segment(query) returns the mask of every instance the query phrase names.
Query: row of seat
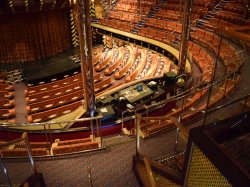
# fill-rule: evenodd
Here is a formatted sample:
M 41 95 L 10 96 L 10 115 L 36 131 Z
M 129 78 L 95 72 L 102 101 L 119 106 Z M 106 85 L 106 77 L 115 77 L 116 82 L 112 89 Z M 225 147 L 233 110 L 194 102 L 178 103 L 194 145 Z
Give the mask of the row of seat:
M 237 51 L 233 44 L 226 41 L 227 40 L 222 40 L 221 45 L 219 50 L 219 47 L 220 39 L 218 35 L 211 33 L 213 32 L 208 32 L 200 29 L 196 29 L 194 33 L 191 34 L 192 39 L 196 40 L 197 41 L 205 46 L 209 46 L 207 47 L 215 54 L 219 51 L 219 57 L 221 60 L 225 65 L 225 66 L 229 66 L 232 63 L 238 63 L 237 60 L 239 57 L 237 53 Z M 236 68 L 237 68 L 242 64 L 236 64 Z
M 68 94 L 75 91 L 80 90 L 83 88 L 83 84 L 81 80 L 80 81 L 74 82 L 68 85 L 60 87 L 58 87 L 55 89 L 48 90 L 44 92 L 38 92 L 40 91 L 33 93 L 35 94 L 30 94 L 26 97 L 26 101 L 29 105 L 30 104 L 38 102 L 45 100 L 54 98 Z
M 13 84 L 4 82 L 5 83 L 1 83 L 0 86 L 0 90 L 3 91 L 13 91 L 14 89 L 14 88 Z
M 233 26 L 233 24 L 229 22 L 224 21 L 219 19 L 213 18 L 212 18 L 208 21 L 206 20 L 198 21 L 202 23 L 204 28 L 209 30 L 214 31 L 214 29 L 219 27 L 222 26 Z
M 16 110 L 14 109 L 0 109 L 0 120 L 7 120 L 12 118 L 15 117 L 16 114 Z
M 28 115 L 27 117 L 27 121 L 30 123 L 35 123 L 40 122 L 47 121 L 52 119 L 69 113 L 75 111 L 78 107 L 82 106 L 82 102 L 80 101 L 81 100 L 77 101 L 67 105 L 63 105 L 59 107 L 48 110 L 43 111 Z
M 48 142 L 29 142 L 29 143 L 31 150 L 33 156 L 59 155 L 60 154 L 70 153 L 95 149 L 99 148 L 99 144 L 96 140 L 94 141 L 93 142 L 91 138 L 80 138 L 82 139 L 64 140 L 56 139 L 54 143 L 52 145 Z M 24 143 L 17 143 L 10 146 L 1 149 L 0 151 L 0 155 L 3 157 L 13 157 L 28 156 L 28 152 L 26 148 Z M 0 144 L 7 143 L 4 141 L 0 141 Z
M 114 51 L 113 50 L 109 50 L 105 58 L 106 59 L 103 59 L 96 65 L 94 69 L 95 69 L 96 72 L 100 72 L 101 71 L 108 66 L 108 65 L 112 59 L 114 55 Z
M 145 19 L 149 21 L 145 23 L 145 26 L 152 27 L 150 28 L 155 28 L 161 30 L 163 30 L 169 32 L 173 32 L 177 34 L 180 34 L 182 30 L 182 25 L 179 23 L 171 21 L 169 21 L 161 19 L 151 18 L 147 18 L 149 19 Z
M 147 59 L 146 51 L 143 49 L 139 49 L 139 50 L 138 54 L 139 58 L 137 58 L 134 64 L 135 64 L 136 62 L 136 66 L 134 65 L 135 66 L 133 69 L 133 67 L 128 71 L 130 75 L 125 78 L 125 82 L 129 82 L 134 80 L 143 70 L 145 67 Z
M 117 10 L 127 12 L 133 13 L 137 13 L 137 4 L 139 4 L 135 1 L 118 1 L 114 7 L 113 10 Z M 153 9 L 156 3 L 155 1 L 147 1 L 145 2 L 141 2 L 140 5 L 140 11 L 142 14 L 146 14 L 151 9 Z
M 14 97 L 14 92 L 4 91 L 0 91 L 0 97 L 3 99 L 13 99 Z
M 177 40 L 178 40 L 178 37 L 176 35 L 166 32 L 162 30 L 159 30 L 155 28 L 146 27 L 148 28 L 141 28 L 138 32 L 139 35 L 154 39 L 165 43 L 171 45 Z
M 0 109 L 6 109 L 13 108 L 15 105 L 15 103 L 13 99 L 2 99 L 1 97 L 0 102 Z
M 38 112 L 52 109 L 62 105 L 66 105 L 70 103 L 77 101 L 75 100 L 79 100 L 83 99 L 83 90 L 77 90 L 79 91 L 71 92 L 62 96 L 49 99 L 43 100 L 42 101 L 30 104 L 27 105 L 26 109 L 28 113 L 29 114 Z
M 126 21 L 134 23 L 138 23 L 141 19 L 141 17 L 140 16 L 136 14 L 132 14 L 128 12 L 118 11 L 110 11 L 109 13 L 109 17 L 113 19 L 117 19 L 119 20 Z
M 222 8 L 224 11 L 236 13 L 243 15 L 245 7 L 244 8 L 244 3 L 238 4 L 234 2 L 229 2 L 222 7 Z
M 202 7 L 200 6 L 193 6 L 192 9 L 192 14 L 195 14 L 200 16 L 201 17 L 202 17 L 208 13 L 209 9 L 203 6 Z M 161 5 L 161 9 L 166 10 L 171 10 L 175 12 L 179 15 L 180 15 L 180 9 L 179 4 L 168 4 L 164 5 Z
M 180 16 L 180 11 L 176 10 L 162 9 L 160 9 L 155 15 L 156 18 L 166 19 L 169 20 L 178 21 Z M 191 20 L 195 20 L 200 18 L 202 17 L 198 14 L 193 13 L 191 16 Z
M 107 68 L 105 69 L 104 73 L 107 77 L 108 76 L 115 72 L 116 70 L 120 65 L 125 57 L 126 53 L 130 51 L 126 49 L 128 48 L 125 49 L 124 47 L 119 47 L 118 51 L 119 54 L 117 58 L 114 63 Z
M 115 10 L 127 12 L 134 13 L 138 12 L 137 11 L 137 6 L 133 5 L 118 5 L 118 4 L 112 9 Z
M 13 108 L 15 105 L 15 103 L 13 99 L 14 97 L 14 87 L 12 83 L 4 79 L 0 79 L 0 120 L 4 120 L 6 121 L 10 120 L 15 117 L 16 113 L 15 109 L 10 109 Z M 5 74 L 4 72 L 1 74 L 3 78 L 6 78 L 7 74 Z
M 117 20 L 118 19 L 114 19 L 108 18 L 110 19 L 100 19 L 100 24 L 101 24 L 105 26 L 111 27 L 117 29 L 129 32 L 135 27 L 135 25 L 129 22 L 125 21 Z
M 237 16 L 232 14 L 232 13 L 225 11 L 218 11 L 220 12 L 216 12 L 216 13 L 212 15 L 214 16 L 218 19 L 223 20 L 230 23 L 238 25 L 246 25 L 248 24 L 249 26 L 249 21 L 243 18 L 241 18 Z
M 74 83 L 72 82 L 77 82 L 81 80 L 81 74 L 79 73 L 74 75 L 63 79 L 48 83 L 35 86 L 31 86 L 26 89 L 25 91 L 25 95 L 30 96 L 28 95 L 34 94 L 40 92 L 44 92 L 49 90 L 54 89 L 68 85 Z
M 132 66 L 138 54 L 138 48 L 136 48 L 132 46 L 131 46 L 130 50 L 130 54 L 128 59 L 126 63 L 123 67 L 121 66 L 120 66 L 118 71 L 115 73 L 114 78 L 116 79 L 120 79 L 126 75 L 128 71 Z

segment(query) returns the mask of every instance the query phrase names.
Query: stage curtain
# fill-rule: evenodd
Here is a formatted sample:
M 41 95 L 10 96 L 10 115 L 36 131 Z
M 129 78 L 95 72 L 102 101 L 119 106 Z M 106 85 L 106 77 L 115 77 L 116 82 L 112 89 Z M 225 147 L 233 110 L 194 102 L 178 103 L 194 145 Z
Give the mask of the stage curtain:
M 69 9 L 58 9 L 56 10 L 44 11 L 28 13 L 20 13 L 16 14 L 0 15 L 0 63 L 4 63 L 21 62 L 25 63 L 28 62 L 43 59 L 52 56 L 68 48 L 71 46 L 70 24 L 69 15 Z

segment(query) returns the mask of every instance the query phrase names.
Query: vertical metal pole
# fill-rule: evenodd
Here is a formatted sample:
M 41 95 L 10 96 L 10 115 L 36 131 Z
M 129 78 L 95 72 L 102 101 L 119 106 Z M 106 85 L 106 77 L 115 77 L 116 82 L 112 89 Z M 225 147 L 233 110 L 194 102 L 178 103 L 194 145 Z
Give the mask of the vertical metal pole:
M 4 173 L 8 181 L 9 186 L 12 187 L 12 185 L 10 177 L 9 177 L 7 169 L 2 158 L 0 157 L 2 167 L 4 171 Z
M 50 124 L 48 124 L 49 136 L 50 141 L 50 145 L 52 145 L 53 141 L 52 140 L 52 136 L 50 126 Z
M 101 125 L 102 127 L 101 122 L 101 118 L 98 119 L 99 125 L 100 130 L 99 128 L 100 141 L 100 147 L 103 147 L 102 135 L 101 130 Z
M 188 159 L 187 169 L 185 173 L 184 183 L 183 186 L 186 187 L 187 186 L 187 182 L 190 168 L 192 160 L 193 153 L 194 149 L 194 145 L 195 146 L 193 142 L 192 141 L 190 149 L 190 153 Z
M 81 67 L 81 71 L 83 80 L 84 100 L 84 108 L 86 111 L 86 115 L 89 116 L 94 116 L 96 112 L 95 103 L 95 98 L 94 81 L 93 74 L 92 53 L 92 36 L 91 31 L 90 18 L 89 1 L 87 0 L 78 0 L 77 3 L 77 13 L 78 21 L 79 41 L 80 47 Z
M 93 187 L 92 176 L 90 167 L 88 167 L 88 174 L 89 186 L 92 187 Z
M 136 155 L 139 155 L 140 145 L 140 135 L 139 131 L 140 127 L 139 128 L 140 120 L 141 115 L 139 114 L 137 114 L 136 117 L 137 118 L 136 123 Z
M 91 119 L 90 124 L 91 128 L 91 132 L 93 140 L 95 139 L 95 136 L 93 123 L 93 119 Z
M 177 126 L 176 133 L 176 137 L 175 146 L 175 150 L 174 150 L 176 154 L 177 152 L 178 145 L 179 139 L 179 130 L 180 130 Z M 179 115 L 178 121 L 180 124 L 181 118 Z
M 29 159 L 31 163 L 32 168 L 32 172 L 35 174 L 37 171 L 34 160 L 31 150 L 29 141 L 27 136 L 27 134 L 25 138 L 26 148 L 28 153 Z
M 183 11 L 184 13 L 182 28 L 181 39 L 181 43 L 179 56 L 178 73 L 180 75 L 184 73 L 185 73 L 185 68 L 186 64 L 187 54 L 188 43 L 190 32 L 190 24 L 191 16 L 192 4 L 192 0 L 189 0 L 185 1 L 185 10 Z
M 49 149 L 50 146 L 51 148 L 51 143 L 48 138 L 48 136 L 47 132 L 48 134 L 46 126 L 44 123 L 44 130 L 46 141 Z

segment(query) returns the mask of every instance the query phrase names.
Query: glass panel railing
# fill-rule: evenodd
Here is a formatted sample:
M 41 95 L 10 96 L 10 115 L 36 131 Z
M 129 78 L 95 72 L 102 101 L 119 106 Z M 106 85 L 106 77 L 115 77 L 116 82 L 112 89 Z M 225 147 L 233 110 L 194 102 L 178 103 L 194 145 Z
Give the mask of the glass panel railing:
M 0 162 L 1 164 L 0 169 L 1 167 L 0 173 L 1 171 L 0 177 L 1 185 L 6 186 L 17 186 L 21 184 L 31 176 L 37 172 L 32 153 L 27 136 L 27 133 L 23 133 L 22 137 L 17 139 L 12 140 L 5 143 L 1 143 L 0 146 L 0 155 L 1 153 Z M 16 158 L 17 154 L 16 154 L 18 151 L 18 158 L 21 154 L 22 156 L 22 160 L 16 164 L 14 159 L 12 158 Z M 15 149 L 17 150 L 13 151 L 14 147 L 18 145 L 24 145 L 25 149 L 19 150 L 21 149 Z
M 33 152 L 35 156 L 52 156 L 64 154 L 68 154 L 74 152 L 80 152 L 99 149 L 103 148 L 101 128 L 102 122 L 102 116 L 95 117 L 87 118 L 82 118 L 75 120 L 59 122 L 49 122 L 26 124 L 27 123 L 17 124 L 12 124 L 4 122 L 0 124 L 1 136 L 1 141 L 4 143 L 10 140 L 20 137 L 20 132 L 27 131 L 31 142 L 31 147 Z M 78 123 L 77 127 L 73 128 L 68 128 L 60 130 L 55 130 L 51 127 L 54 125 L 59 125 L 63 123 L 67 123 L 69 124 Z M 21 156 L 24 153 L 19 151 L 22 150 L 26 147 L 21 144 L 13 145 L 13 149 L 9 151 L 14 155 Z M 38 126 L 43 128 L 39 131 L 30 131 L 33 133 L 29 133 L 29 128 Z M 80 127 L 81 123 L 89 123 L 84 127 Z M 16 131 L 19 127 L 22 130 Z M 63 133 L 63 139 L 61 137 Z M 13 155 L 7 155 L 11 157 Z M 74 136 L 74 132 L 76 135 Z

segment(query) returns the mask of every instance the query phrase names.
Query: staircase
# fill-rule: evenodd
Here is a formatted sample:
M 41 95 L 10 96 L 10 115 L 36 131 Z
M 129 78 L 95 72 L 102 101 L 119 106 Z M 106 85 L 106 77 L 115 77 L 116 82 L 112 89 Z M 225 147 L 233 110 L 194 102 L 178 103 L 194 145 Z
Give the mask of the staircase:
M 154 159 L 154 161 L 160 164 L 162 164 L 172 169 L 176 170 L 180 170 L 180 168 L 178 164 L 177 163 L 177 158 L 185 157 L 184 156 L 184 152 L 179 152 L 181 153 L 174 153 L 169 155 L 165 155 L 161 157 Z
M 135 175 L 139 177 L 140 181 L 143 185 L 145 187 L 152 187 L 149 174 L 148 173 L 147 169 L 144 163 L 135 159 L 134 160 L 133 166 L 134 172 L 138 175 Z M 156 172 L 152 169 L 151 171 L 155 182 L 157 187 L 166 187 L 168 186 L 175 187 L 182 186 L 168 179 L 159 173 Z
M 209 20 L 214 17 L 215 12 L 217 12 L 223 9 L 221 8 L 228 2 L 230 1 L 228 0 L 223 0 L 221 1 L 210 11 L 204 16 L 204 20 L 210 21 Z M 204 26 L 204 22 L 201 18 L 201 20 L 197 20 L 197 27 L 199 27 L 203 28 Z
M 160 9 L 160 5 L 156 5 L 154 9 L 149 11 L 146 16 L 147 17 L 151 18 L 155 17 L 155 15 Z

